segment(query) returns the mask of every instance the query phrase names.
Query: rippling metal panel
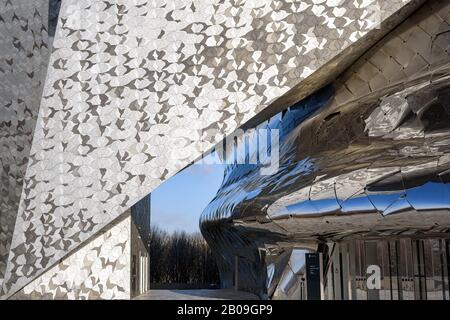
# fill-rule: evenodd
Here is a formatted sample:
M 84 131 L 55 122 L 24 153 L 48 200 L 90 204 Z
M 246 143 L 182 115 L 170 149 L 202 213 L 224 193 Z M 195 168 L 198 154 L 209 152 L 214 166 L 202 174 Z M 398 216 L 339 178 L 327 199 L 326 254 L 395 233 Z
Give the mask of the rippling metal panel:
M 367 52 L 332 83 L 284 112 L 277 126 L 272 128 L 282 131 L 280 142 L 280 168 L 274 175 L 260 175 L 260 165 L 232 165 L 228 167 L 222 186 L 201 217 L 202 232 L 225 260 L 231 255 L 241 255 L 245 252 L 254 252 L 262 247 L 288 247 L 310 242 L 338 241 L 345 238 L 364 237 L 383 237 L 388 234 L 439 233 L 450 229 L 448 173 L 450 168 L 450 111 L 449 106 L 450 80 L 450 4 L 439 1 L 429 1 L 425 6 L 405 21 Z M 262 295 L 261 285 L 248 278 L 247 286 Z M 246 247 L 234 245 L 228 235 L 246 240 Z M 222 230 L 221 238 L 216 238 L 216 230 Z M 257 267 L 260 261 L 253 261 L 253 267 Z

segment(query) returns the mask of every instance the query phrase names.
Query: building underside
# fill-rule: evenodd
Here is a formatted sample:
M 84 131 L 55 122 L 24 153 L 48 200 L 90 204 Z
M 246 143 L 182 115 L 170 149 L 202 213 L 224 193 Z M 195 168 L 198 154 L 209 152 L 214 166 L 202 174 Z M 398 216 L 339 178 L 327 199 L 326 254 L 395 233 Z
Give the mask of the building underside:
M 228 165 L 220 191 L 201 216 L 201 231 L 216 253 L 224 287 L 236 286 L 265 298 L 317 297 L 308 276 L 313 262 L 320 265 L 321 298 L 353 298 L 363 296 L 366 264 L 383 267 L 383 289 L 365 296 L 380 297 L 411 297 L 410 291 L 397 288 L 413 284 L 412 297 L 424 298 L 429 292 L 415 288 L 442 288 L 443 298 L 448 298 L 448 187 L 450 158 L 448 154 L 450 3 L 436 0 L 344 1 L 159 0 L 0 0 L 0 298 L 5 299 L 127 299 L 148 289 L 148 249 L 147 242 L 151 192 L 163 182 L 217 147 L 224 136 L 233 135 L 237 129 L 266 128 L 280 131 L 280 169 L 273 175 L 260 175 L 260 165 Z M 432 287 L 428 278 L 443 271 Z M 428 261 L 442 261 L 430 271 Z M 399 269 L 407 260 L 413 269 Z M 338 286 L 348 280 L 349 286 Z
M 224 286 L 233 286 L 276 299 L 449 299 L 450 243 L 450 20 L 450 2 L 430 1 L 377 43 L 342 73 L 336 74 L 333 82 L 257 127 L 279 131 L 279 169 L 273 175 L 261 175 L 261 164 L 229 164 L 220 190 L 203 213 L 201 219 L 202 232 L 217 254 Z M 380 285 L 374 289 L 367 282 L 370 277 L 370 266 L 380 267 Z M 315 277 L 315 268 L 320 270 L 320 280 Z M 240 155 L 251 157 L 246 148 Z

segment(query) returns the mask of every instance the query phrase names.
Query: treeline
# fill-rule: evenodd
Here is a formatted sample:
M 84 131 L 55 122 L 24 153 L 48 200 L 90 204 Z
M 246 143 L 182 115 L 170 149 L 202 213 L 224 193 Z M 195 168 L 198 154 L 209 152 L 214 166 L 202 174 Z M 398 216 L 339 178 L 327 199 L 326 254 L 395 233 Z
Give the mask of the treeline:
M 150 279 L 152 283 L 165 284 L 175 283 L 192 284 L 205 284 L 207 285 L 219 283 L 219 273 L 213 256 L 206 242 L 199 233 L 193 234 L 188 234 L 184 232 L 177 232 L 170 234 L 156 226 L 152 226 L 150 233 Z

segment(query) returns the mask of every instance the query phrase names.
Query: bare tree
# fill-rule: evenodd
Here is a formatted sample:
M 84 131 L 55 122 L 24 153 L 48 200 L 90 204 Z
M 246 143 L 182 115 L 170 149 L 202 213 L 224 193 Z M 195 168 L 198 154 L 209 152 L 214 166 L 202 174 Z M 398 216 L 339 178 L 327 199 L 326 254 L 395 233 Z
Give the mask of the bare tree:
M 190 234 L 183 232 L 177 232 L 170 234 L 156 226 L 152 226 L 150 232 L 150 260 L 151 266 L 150 271 L 151 283 L 164 283 L 168 284 L 172 283 L 187 284 L 203 284 L 207 285 L 219 283 L 219 274 L 212 252 L 200 233 Z

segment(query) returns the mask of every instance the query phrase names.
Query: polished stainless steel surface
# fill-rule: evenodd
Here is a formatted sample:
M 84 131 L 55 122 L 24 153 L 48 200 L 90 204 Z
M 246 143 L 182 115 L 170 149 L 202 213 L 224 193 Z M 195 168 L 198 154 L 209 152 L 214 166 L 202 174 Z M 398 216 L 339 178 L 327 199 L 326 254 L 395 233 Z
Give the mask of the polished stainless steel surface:
M 221 188 L 203 213 L 201 219 L 202 233 L 218 254 L 225 286 L 232 283 L 231 261 L 239 255 L 239 269 L 242 288 L 262 295 L 274 293 L 274 279 L 277 267 L 285 272 L 278 276 L 278 289 L 284 292 L 289 291 L 296 267 L 285 268 L 287 263 L 280 255 L 288 248 L 321 245 L 327 242 L 365 238 L 382 239 L 389 236 L 434 235 L 447 237 L 450 223 L 450 3 L 430 0 L 427 5 L 409 18 L 364 55 L 332 83 L 258 127 L 270 130 L 278 129 L 280 133 L 280 169 L 273 175 L 261 175 L 258 164 L 228 165 Z M 274 265 L 266 263 L 273 250 L 280 250 L 273 254 Z M 268 277 L 268 289 L 261 283 Z M 265 250 L 265 260 L 261 255 L 261 248 Z

